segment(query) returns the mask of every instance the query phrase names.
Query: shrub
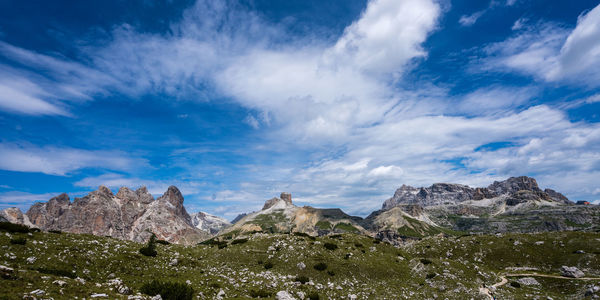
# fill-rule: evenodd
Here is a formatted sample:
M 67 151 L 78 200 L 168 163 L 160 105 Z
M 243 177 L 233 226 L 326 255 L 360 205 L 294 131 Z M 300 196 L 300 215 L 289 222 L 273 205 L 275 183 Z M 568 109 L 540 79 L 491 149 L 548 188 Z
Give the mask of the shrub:
M 254 298 L 264 298 L 271 297 L 272 295 L 272 293 L 268 291 L 264 290 L 250 290 L 250 296 Z
M 322 262 L 318 263 L 314 265 L 314 269 L 319 270 L 317 271 L 322 271 L 326 269 L 327 269 L 327 264 L 326 264 Z
M 302 232 L 293 232 L 294 237 L 295 236 L 304 237 L 308 237 L 310 236 L 306 233 Z
M 297 282 L 301 282 L 299 283 L 304 284 L 310 281 L 310 279 L 308 277 L 304 276 L 296 276 L 295 281 Z
M 62 234 L 62 231 L 58 230 L 50 230 L 47 232 L 58 234 Z
M 330 276 L 334 276 L 335 274 L 335 272 L 330 270 L 326 272 L 328 273 L 327 274 Z
M 170 282 L 163 282 L 156 280 L 144 284 L 141 288 L 141 292 L 150 296 L 161 295 L 161 298 L 165 300 L 192 300 L 194 291 L 192 287 L 184 283 Z
M 156 240 L 156 244 L 157 243 L 165 245 L 170 245 L 171 243 L 165 240 Z
M 221 243 L 217 245 L 218 249 L 222 249 L 227 247 L 229 245 L 225 242 Z
M 262 265 L 264 262 L 262 260 L 258 260 L 257 263 L 257 264 Z
M 264 268 L 266 269 L 270 269 L 274 267 L 272 266 L 274 266 L 272 262 L 267 262 L 264 264 Z
M 312 291 L 307 294 L 307 298 L 311 300 L 320 300 L 319 295 L 316 291 Z
M 373 242 L 375 244 L 380 244 L 381 242 L 382 241 L 378 239 L 374 239 Z
M 249 240 L 244 238 L 242 239 L 237 239 L 232 241 L 231 244 L 233 245 L 238 244 L 242 244 L 247 242 Z
M 520 288 L 521 286 L 522 285 L 518 282 L 514 281 L 510 283 L 511 286 L 516 288 Z
M 60 276 L 62 276 L 74 279 L 75 277 L 76 279 L 76 274 L 67 270 L 50 268 L 41 267 L 36 270 L 39 272 L 45 274 Z
M 0 222 L 0 230 L 7 231 L 13 233 L 26 233 L 30 232 L 30 228 L 24 225 L 11 223 L 9 222 Z
M 221 287 L 220 283 L 216 282 L 214 282 L 209 285 L 209 286 L 215 289 L 217 289 L 221 288 Z
M 21 245 L 25 245 L 27 240 L 23 237 L 18 237 L 10 239 L 10 243 L 13 244 Z
M 354 245 L 356 246 L 354 247 L 361 248 L 363 247 L 363 244 L 361 243 L 355 243 Z
M 338 248 L 338 247 L 335 243 L 331 243 L 327 242 L 325 244 L 324 242 L 324 247 L 329 250 L 334 250 Z
M 157 255 L 156 246 L 156 236 L 153 234 L 152 234 L 146 246 L 140 248 L 139 252 L 144 255 L 147 256 L 155 257 Z
M 431 260 L 424 258 L 419 260 L 421 261 L 420 262 L 425 265 L 431 264 L 432 262 Z
M 427 279 L 431 279 L 437 276 L 437 274 L 435 273 L 428 273 L 426 276 Z

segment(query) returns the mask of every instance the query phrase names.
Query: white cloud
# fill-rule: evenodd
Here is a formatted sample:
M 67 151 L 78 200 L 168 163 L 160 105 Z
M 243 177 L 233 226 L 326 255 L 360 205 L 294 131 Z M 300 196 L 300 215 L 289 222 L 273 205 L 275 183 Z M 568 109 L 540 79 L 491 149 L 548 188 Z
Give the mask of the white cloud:
M 38 194 L 26 192 L 18 191 L 9 191 L 0 193 L 0 209 L 11 207 L 16 207 L 22 210 L 22 212 L 26 212 L 30 206 L 36 202 L 45 202 L 61 193 L 44 193 Z
M 205 186 L 205 183 L 198 181 L 186 181 L 178 179 L 168 180 L 169 179 L 151 180 L 123 175 L 114 173 L 106 173 L 98 176 L 84 178 L 74 183 L 74 186 L 82 187 L 86 187 L 91 189 L 95 189 L 101 185 L 107 186 L 112 190 L 117 190 L 121 187 L 127 187 L 132 189 L 136 189 L 142 186 L 146 186 L 150 193 L 156 197 L 162 195 L 168 188 L 170 186 L 174 185 L 181 191 L 184 197 L 199 194 Z
M 490 56 L 484 59 L 487 64 L 486 70 L 490 68 L 496 68 L 519 71 L 547 81 L 563 81 L 578 84 L 585 84 L 596 88 L 600 79 L 600 4 L 590 11 L 579 16 L 576 27 L 572 30 L 568 30 L 559 25 L 550 23 L 540 24 L 502 42 L 488 46 L 485 53 Z
M 90 150 L 50 146 L 42 147 L 35 146 L 4 143 L 0 143 L 0 169 L 12 171 L 27 172 L 37 172 L 54 175 L 66 175 L 79 169 L 92 167 L 113 170 L 130 170 L 148 164 L 142 159 L 132 158 L 128 155 L 122 152 L 116 151 Z
M 8 80 L 5 78 L 0 78 L 0 109 L 13 112 L 31 115 L 67 115 L 66 111 L 60 107 L 44 100 L 40 97 L 43 93 L 36 85 L 27 80 Z
M 426 55 L 420 45 L 434 28 L 441 11 L 439 5 L 433 1 L 423 0 L 372 0 L 367 5 L 366 9 L 359 19 L 345 29 L 344 33 L 325 58 L 327 62 L 332 60 L 337 67 L 348 64 L 356 65 L 360 70 L 378 73 L 392 73 L 396 72 L 411 59 Z
M 516 20 L 511 28 L 514 31 L 522 29 L 526 26 L 526 22 L 529 20 L 526 18 L 520 18 Z
M 459 22 L 462 26 L 468 27 L 474 25 L 477 21 L 487 10 L 482 10 L 484 11 L 479 11 L 474 13 L 470 15 L 464 15 L 460 17 Z

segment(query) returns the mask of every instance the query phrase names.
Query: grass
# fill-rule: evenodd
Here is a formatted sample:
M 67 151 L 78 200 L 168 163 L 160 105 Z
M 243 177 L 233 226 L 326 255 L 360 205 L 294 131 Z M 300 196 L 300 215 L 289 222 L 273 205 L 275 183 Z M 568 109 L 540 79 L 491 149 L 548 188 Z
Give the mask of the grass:
M 511 268 L 529 267 L 545 274 L 557 274 L 562 265 L 575 266 L 584 271 L 587 276 L 600 276 L 600 254 L 596 254 L 600 248 L 600 232 L 559 232 L 532 234 L 472 235 L 461 237 L 427 237 L 398 248 L 383 242 L 376 244 L 372 238 L 360 235 L 345 233 L 333 240 L 328 237 L 315 237 L 314 241 L 302 235 L 288 234 L 259 234 L 236 237 L 248 241 L 233 244 L 234 238 L 224 249 L 218 249 L 216 241 L 189 247 L 173 244 L 156 243 L 157 256 L 147 257 L 138 252 L 142 244 L 98 236 L 64 233 L 59 235 L 35 231 L 30 236 L 24 233 L 0 234 L 0 264 L 15 269 L 16 280 L 0 279 L 0 298 L 16 299 L 38 288 L 45 291 L 43 298 L 66 299 L 89 298 L 92 293 L 106 293 L 110 299 L 127 299 L 108 284 L 112 272 L 136 293 L 144 291 L 155 280 L 162 284 L 176 283 L 193 288 L 193 300 L 201 293 L 208 299 L 213 299 L 222 288 L 226 293 L 225 299 L 248 299 L 252 297 L 273 297 L 277 291 L 286 290 L 292 294 L 303 292 L 307 299 L 347 299 L 351 293 L 359 299 L 424 299 L 436 297 L 440 299 L 479 299 L 479 287 L 484 284 L 488 286 L 500 281 L 499 274 L 513 272 Z M 535 278 L 541 285 L 516 288 L 507 284 L 497 289 L 497 299 L 526 299 L 551 297 L 555 299 L 581 299 L 588 285 L 600 282 L 584 283 L 568 279 Z M 22 236 L 28 238 L 25 245 L 10 244 L 10 240 Z M 323 244 L 333 242 L 337 245 L 338 250 L 330 251 Z M 51 282 L 59 279 L 68 282 L 62 288 Z M 179 262 L 175 267 L 168 264 L 175 257 Z M 321 263 L 326 265 L 319 271 L 313 267 Z M 301 262 L 308 266 L 302 270 L 296 266 Z M 75 281 L 76 276 L 85 279 L 85 283 Z M 574 254 L 575 250 L 583 250 L 586 254 Z M 518 278 L 509 278 L 509 282 L 516 282 Z M 31 256 L 36 258 L 34 262 L 27 261 Z
M 359 231 L 357 228 L 348 223 L 340 222 L 341 223 L 337 223 L 334 227 L 334 230 L 342 230 L 346 232 L 354 233 L 358 233 Z
M 325 221 L 321 220 L 322 221 L 318 221 L 315 225 L 316 228 L 323 230 L 331 230 L 332 226 L 332 225 L 329 221 Z

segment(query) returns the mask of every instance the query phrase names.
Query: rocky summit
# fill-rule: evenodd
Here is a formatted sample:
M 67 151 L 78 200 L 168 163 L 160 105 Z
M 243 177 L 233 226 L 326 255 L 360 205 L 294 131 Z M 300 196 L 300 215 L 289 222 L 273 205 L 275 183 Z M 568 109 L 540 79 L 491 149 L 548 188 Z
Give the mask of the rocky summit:
M 20 211 L 14 213 L 17 217 L 14 223 L 29 224 L 43 230 L 53 230 L 77 233 L 85 233 L 141 242 L 147 240 L 153 232 L 160 239 L 175 243 L 192 244 L 207 238 L 210 234 L 195 227 L 190 216 L 183 205 L 184 198 L 179 190 L 174 186 L 169 187 L 163 195 L 155 200 L 144 186 L 134 191 L 126 187 L 121 187 L 116 195 L 105 186 L 100 186 L 98 190 L 94 191 L 83 197 L 77 198 L 72 202 L 67 194 L 62 194 L 51 199 L 47 202 L 33 204 L 20 221 L 18 217 Z

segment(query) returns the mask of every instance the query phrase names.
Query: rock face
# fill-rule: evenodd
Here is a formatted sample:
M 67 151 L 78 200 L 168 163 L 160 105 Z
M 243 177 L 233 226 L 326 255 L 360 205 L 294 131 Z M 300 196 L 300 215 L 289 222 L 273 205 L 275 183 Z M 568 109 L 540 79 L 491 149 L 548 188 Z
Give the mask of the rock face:
M 203 212 L 199 212 L 191 215 L 192 220 L 192 224 L 197 228 L 213 235 L 217 234 L 220 231 L 232 225 L 232 224 L 223 218 L 212 215 Z
M 381 211 L 375 212 L 365 219 L 364 227 L 373 230 L 394 229 L 402 224 L 401 219 L 410 220 L 398 212 L 396 207 L 413 218 L 431 225 L 453 230 L 478 233 L 555 231 L 572 230 L 597 230 L 600 223 L 600 207 L 596 206 L 583 207 L 575 205 L 560 193 L 550 189 L 541 190 L 534 178 L 523 176 L 495 182 L 485 188 L 472 188 L 464 185 L 443 183 L 421 188 L 416 188 L 404 185 L 399 188 L 392 197 L 384 202 Z M 401 231 L 411 228 L 399 229 Z
M 26 215 L 22 214 L 21 210 L 15 207 L 10 207 L 12 208 L 8 208 L 1 210 L 0 211 L 0 221 L 26 225 L 32 227 L 31 223 Z
M 420 205 L 425 207 L 439 205 L 455 205 L 471 200 L 477 200 L 490 199 L 502 196 L 507 196 L 506 204 L 511 206 L 530 201 L 540 201 L 555 202 L 561 204 L 573 204 L 565 196 L 553 190 L 549 189 L 542 191 L 534 178 L 522 176 L 520 177 L 512 177 L 506 180 L 493 183 L 486 188 L 472 188 L 466 185 L 442 183 L 436 183 L 429 187 L 414 188 L 414 187 L 403 185 L 396 191 L 393 197 L 385 201 L 382 207 L 383 210 L 388 210 L 396 206 L 410 204 L 415 205 Z
M 157 238 L 176 243 L 192 244 L 207 238 L 209 234 L 198 229 L 192 224 L 192 219 L 183 206 L 183 196 L 177 188 L 172 186 L 160 197 L 156 201 L 144 186 L 134 191 L 125 187 L 120 188 L 116 196 L 106 186 L 100 186 L 98 190 L 71 202 L 67 194 L 62 194 L 44 203 L 37 203 L 31 206 L 26 215 L 32 225 L 44 230 L 58 230 L 75 233 L 85 233 L 143 242 L 147 240 L 152 233 L 156 234 Z

